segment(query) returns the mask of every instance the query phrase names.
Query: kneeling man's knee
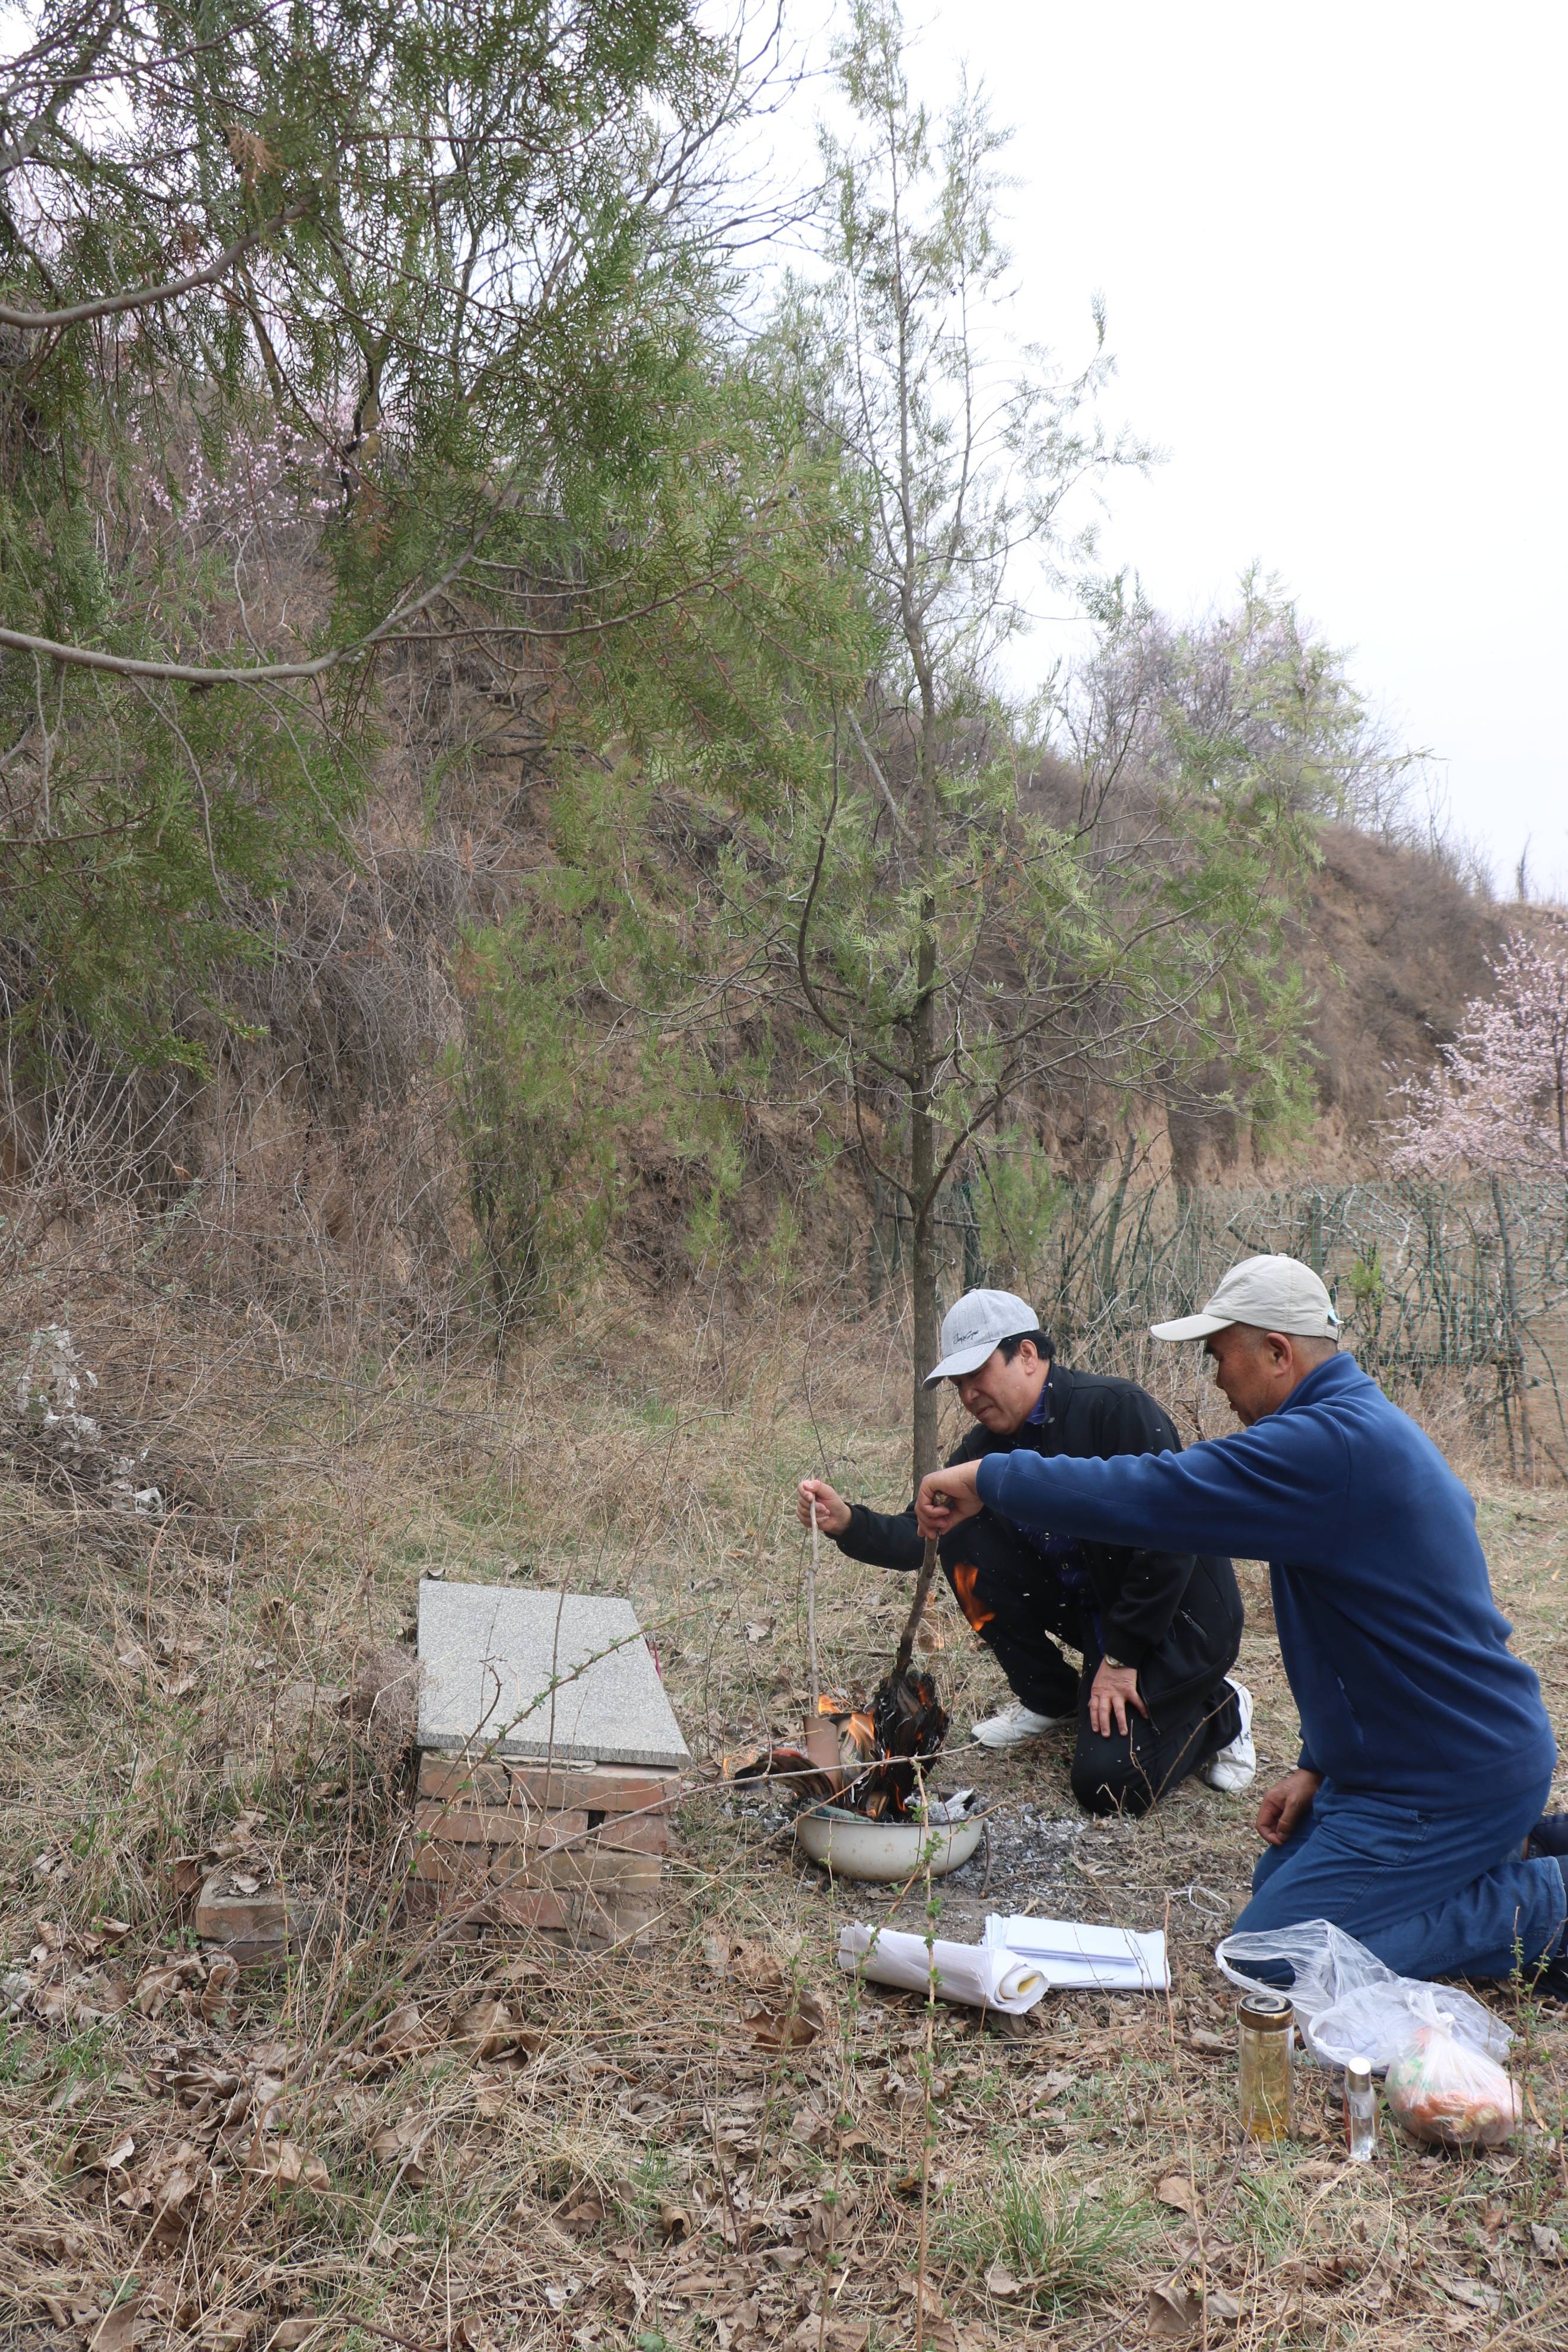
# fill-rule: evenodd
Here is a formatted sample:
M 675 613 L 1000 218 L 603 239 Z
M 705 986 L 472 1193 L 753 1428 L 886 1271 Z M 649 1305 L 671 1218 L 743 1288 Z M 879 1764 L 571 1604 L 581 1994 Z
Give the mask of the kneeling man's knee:
M 1092 1766 L 1076 1759 L 1071 1770 L 1071 1783 L 1074 1798 L 1087 1812 L 1102 1817 L 1116 1814 L 1137 1816 L 1145 1812 L 1154 1801 L 1155 1792 L 1147 1778 L 1130 1753 L 1123 1759 Z

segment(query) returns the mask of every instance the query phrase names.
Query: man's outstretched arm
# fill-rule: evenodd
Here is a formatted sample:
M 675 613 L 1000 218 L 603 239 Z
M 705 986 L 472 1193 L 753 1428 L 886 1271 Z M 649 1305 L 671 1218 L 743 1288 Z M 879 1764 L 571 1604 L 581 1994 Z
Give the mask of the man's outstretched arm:
M 913 1502 L 904 1512 L 884 1514 L 846 1501 L 826 1481 L 811 1478 L 800 1481 L 797 1508 L 801 1524 L 810 1528 L 813 1501 L 816 1507 L 818 1527 L 848 1557 L 866 1564 L 908 1571 L 918 1570 L 924 1554 L 924 1542 L 916 1527 Z
M 1180 1454 L 1147 1454 L 1108 1459 L 1044 1458 L 1025 1451 L 996 1455 L 936 1474 L 923 1482 L 916 1517 L 924 1534 L 939 1534 L 984 1506 L 1019 1525 L 1112 1543 L 1267 1559 L 1285 1556 L 1301 1548 L 1309 1513 L 1319 1521 L 1343 1503 L 1349 1488 L 1349 1454 L 1342 1435 L 1312 1415 L 1279 1415 L 1227 1439 L 1204 1443 Z

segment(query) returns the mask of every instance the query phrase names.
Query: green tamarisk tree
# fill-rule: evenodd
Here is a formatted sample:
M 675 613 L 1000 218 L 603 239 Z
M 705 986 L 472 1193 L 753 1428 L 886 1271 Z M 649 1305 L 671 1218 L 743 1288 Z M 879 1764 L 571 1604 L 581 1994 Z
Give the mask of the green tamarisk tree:
M 824 271 L 787 289 L 774 340 L 822 439 L 844 449 L 863 487 L 863 529 L 847 550 L 881 652 L 864 690 L 829 713 L 830 748 L 790 842 L 791 968 L 827 1067 L 850 1096 L 862 1163 L 902 1201 L 909 1227 L 914 1349 L 913 1467 L 916 1480 L 937 1462 L 937 1402 L 920 1383 L 939 1352 L 939 1201 L 980 1147 L 1044 1097 L 1096 1087 L 1158 1099 L 1223 1061 L 1225 1099 L 1291 1099 L 1300 1001 L 1280 951 L 1281 921 L 1362 714 L 1335 691 L 1333 660 L 1284 658 L 1293 619 L 1282 604 L 1211 660 L 1232 691 L 1182 699 L 1182 646 L 1153 659 L 1153 616 L 1117 583 L 1086 590 L 1100 639 L 1096 665 L 1055 685 L 1033 714 L 1008 707 L 998 683 L 998 653 L 1028 623 L 1019 580 L 1063 582 L 1090 557 L 1080 496 L 1142 452 L 1096 422 L 1107 364 L 1102 342 L 1076 374 L 1009 349 L 998 318 L 1007 261 L 998 227 L 999 134 L 967 91 L 936 121 L 909 90 L 901 19 L 886 0 L 858 0 L 838 64 L 848 134 L 825 136 Z

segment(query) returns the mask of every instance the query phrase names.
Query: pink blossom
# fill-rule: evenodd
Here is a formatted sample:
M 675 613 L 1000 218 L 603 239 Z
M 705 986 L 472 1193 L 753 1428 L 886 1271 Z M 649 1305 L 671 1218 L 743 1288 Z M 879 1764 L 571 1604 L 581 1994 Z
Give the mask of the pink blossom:
M 1405 1105 L 1404 1116 L 1391 1123 L 1391 1168 L 1395 1173 L 1448 1173 L 1461 1166 L 1481 1172 L 1518 1171 L 1568 1176 L 1568 930 L 1559 929 L 1553 940 L 1541 942 L 1515 932 L 1490 965 L 1497 982 L 1495 992 L 1469 1002 L 1453 1041 L 1440 1047 L 1436 1068 L 1428 1078 L 1412 1078 L 1394 1093 Z
M 340 502 L 329 493 L 330 457 L 327 447 L 280 421 L 263 436 L 238 429 L 226 438 L 223 476 L 214 473 L 199 441 L 193 445 L 178 505 L 156 476 L 148 485 L 149 503 L 163 514 L 177 513 L 180 525 L 193 541 L 241 541 L 253 530 L 269 531 L 308 517 L 321 517 Z

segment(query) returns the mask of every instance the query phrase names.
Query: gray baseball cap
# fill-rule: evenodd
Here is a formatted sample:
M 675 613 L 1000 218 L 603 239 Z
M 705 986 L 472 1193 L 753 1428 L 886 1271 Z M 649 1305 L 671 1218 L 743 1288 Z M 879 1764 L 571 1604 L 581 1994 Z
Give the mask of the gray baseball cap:
M 1342 1325 L 1323 1282 L 1309 1266 L 1287 1255 L 1267 1254 L 1249 1257 L 1228 1270 L 1199 1313 L 1150 1327 L 1154 1338 L 1173 1341 L 1201 1339 L 1237 1323 L 1293 1336 L 1337 1338 Z
M 942 1358 L 923 1382 L 929 1389 L 945 1379 L 957 1377 L 975 1370 L 987 1360 L 1002 1339 L 1037 1332 L 1040 1328 L 1039 1314 L 1016 1294 L 996 1289 L 975 1289 L 965 1294 L 945 1318 L 941 1332 Z

